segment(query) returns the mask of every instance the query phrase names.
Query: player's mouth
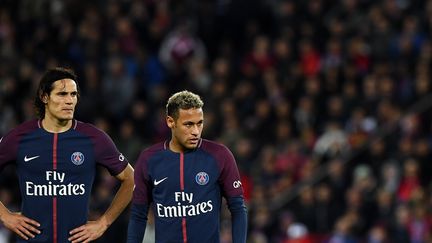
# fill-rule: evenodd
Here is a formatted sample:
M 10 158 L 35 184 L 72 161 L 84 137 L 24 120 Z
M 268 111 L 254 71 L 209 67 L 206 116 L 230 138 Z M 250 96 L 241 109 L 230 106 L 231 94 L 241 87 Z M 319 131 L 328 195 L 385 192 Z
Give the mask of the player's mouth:
M 199 142 L 199 138 L 191 138 L 193 139 L 189 139 L 189 142 L 192 144 L 197 144 Z

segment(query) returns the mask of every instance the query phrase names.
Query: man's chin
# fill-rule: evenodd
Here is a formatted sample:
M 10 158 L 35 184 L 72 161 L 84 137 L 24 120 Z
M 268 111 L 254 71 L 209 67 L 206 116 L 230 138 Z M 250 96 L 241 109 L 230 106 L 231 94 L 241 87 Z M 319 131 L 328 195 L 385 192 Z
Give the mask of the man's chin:
M 186 146 L 185 147 L 190 150 L 197 148 L 198 144 L 189 144 Z
M 59 120 L 62 122 L 66 122 L 72 120 L 73 118 L 73 116 L 64 116 L 66 117 L 61 117 Z

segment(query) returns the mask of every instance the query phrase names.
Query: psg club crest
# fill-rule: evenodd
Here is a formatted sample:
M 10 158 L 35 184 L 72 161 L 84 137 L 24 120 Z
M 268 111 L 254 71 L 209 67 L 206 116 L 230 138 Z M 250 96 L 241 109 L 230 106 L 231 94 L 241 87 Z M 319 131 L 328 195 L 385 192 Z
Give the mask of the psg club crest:
M 206 185 L 209 181 L 209 175 L 205 172 L 201 172 L 197 173 L 197 174 L 195 178 L 196 182 L 200 185 Z
M 79 152 L 74 152 L 71 156 L 71 161 L 76 165 L 81 165 L 84 161 L 85 158 L 84 157 L 83 153 Z

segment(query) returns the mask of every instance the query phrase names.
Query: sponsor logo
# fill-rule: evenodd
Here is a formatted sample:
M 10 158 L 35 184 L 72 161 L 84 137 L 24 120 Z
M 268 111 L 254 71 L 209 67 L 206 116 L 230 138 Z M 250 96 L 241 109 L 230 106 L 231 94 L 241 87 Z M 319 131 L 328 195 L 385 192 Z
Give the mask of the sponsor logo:
M 46 183 L 40 184 L 30 181 L 25 181 L 25 192 L 27 196 L 75 196 L 84 195 L 86 191 L 85 188 L 85 184 L 74 184 L 70 183 L 66 184 L 65 181 L 66 173 L 54 171 L 46 171 L 45 180 L 46 178 Z
M 84 161 L 85 158 L 84 157 L 83 153 L 79 152 L 74 152 L 71 156 L 71 162 L 75 164 L 76 165 L 81 165 Z
M 181 192 L 174 192 L 174 199 L 177 205 L 164 205 L 160 203 L 156 203 L 156 216 L 163 218 L 171 218 L 191 216 L 195 216 L 212 212 L 213 208 L 213 204 L 212 200 L 205 201 L 201 202 L 193 202 L 193 193 Z
M 195 177 L 196 182 L 200 185 L 206 185 L 209 181 L 209 175 L 205 172 L 199 172 Z
M 122 154 L 120 154 L 119 157 L 119 161 L 124 161 L 125 159 L 124 155 Z
M 27 162 L 28 162 L 35 159 L 41 157 L 39 156 L 27 157 L 27 154 L 24 158 L 24 161 Z
M 156 186 L 160 184 L 162 182 L 168 178 L 169 177 L 166 177 L 160 180 L 156 180 L 155 178 L 154 182 L 155 187 Z
M 242 186 L 242 185 L 241 181 L 237 180 L 233 182 L 233 186 L 234 188 L 238 188 Z

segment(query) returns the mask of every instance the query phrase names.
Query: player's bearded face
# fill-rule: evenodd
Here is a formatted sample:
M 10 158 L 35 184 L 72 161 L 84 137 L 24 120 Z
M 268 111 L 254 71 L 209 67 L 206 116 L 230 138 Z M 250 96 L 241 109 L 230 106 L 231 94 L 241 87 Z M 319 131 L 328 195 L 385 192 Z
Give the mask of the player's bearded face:
M 77 95 L 78 93 L 76 84 L 74 80 L 70 79 L 62 79 L 64 80 L 59 80 L 53 83 L 53 89 L 49 96 L 44 97 L 44 102 L 46 103 L 45 110 L 45 115 L 50 116 L 58 120 L 62 121 L 69 120 L 73 119 L 74 111 L 78 100 Z
M 179 110 L 179 116 L 173 123 L 171 127 L 173 136 L 172 138 L 174 143 L 182 150 L 193 149 L 197 147 L 200 140 L 203 128 L 203 112 L 201 108 L 197 109 L 190 109 L 186 110 L 182 109 Z

